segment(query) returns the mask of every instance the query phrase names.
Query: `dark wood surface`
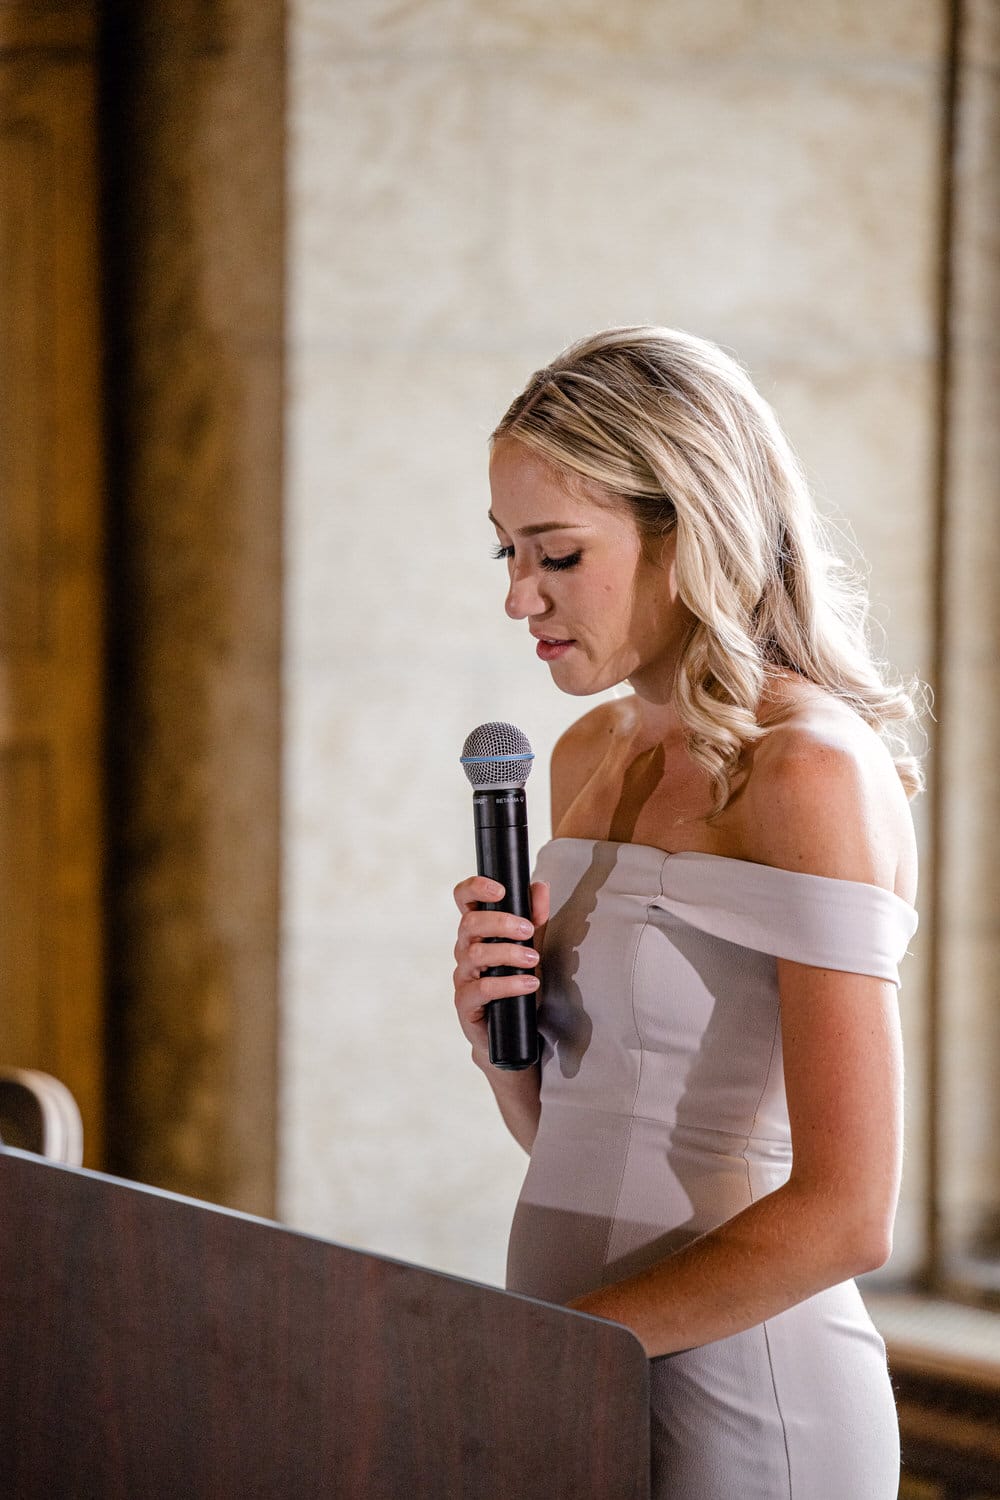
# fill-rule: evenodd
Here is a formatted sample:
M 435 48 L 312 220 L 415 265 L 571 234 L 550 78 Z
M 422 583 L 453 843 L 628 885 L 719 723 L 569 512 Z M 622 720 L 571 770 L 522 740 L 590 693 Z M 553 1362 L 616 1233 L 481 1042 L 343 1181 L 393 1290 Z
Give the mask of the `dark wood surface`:
M 901 1497 L 918 1496 L 925 1500 L 1000 1500 L 1000 1374 L 996 1366 L 970 1359 L 938 1356 L 926 1350 L 889 1342 L 888 1351 L 900 1422 L 903 1478 Z
M 534 1500 L 644 1500 L 648 1495 L 648 1366 L 641 1346 L 626 1330 L 558 1308 L 288 1231 L 276 1225 L 92 1173 L 51 1165 L 15 1151 L 0 1151 L 0 1496 L 117 1500 L 278 1497 Z

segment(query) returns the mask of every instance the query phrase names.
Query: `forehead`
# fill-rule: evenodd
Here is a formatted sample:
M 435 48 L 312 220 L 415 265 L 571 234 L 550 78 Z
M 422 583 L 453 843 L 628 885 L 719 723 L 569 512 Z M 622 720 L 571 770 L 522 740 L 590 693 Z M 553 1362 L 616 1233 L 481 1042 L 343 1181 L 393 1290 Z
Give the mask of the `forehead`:
M 563 468 L 514 439 L 506 437 L 498 440 L 491 455 L 489 469 L 493 513 L 500 524 L 511 528 L 538 521 L 544 508 L 545 518 L 565 524 L 577 522 L 591 526 L 614 521 L 619 524 L 632 519 L 627 509 L 582 476 Z

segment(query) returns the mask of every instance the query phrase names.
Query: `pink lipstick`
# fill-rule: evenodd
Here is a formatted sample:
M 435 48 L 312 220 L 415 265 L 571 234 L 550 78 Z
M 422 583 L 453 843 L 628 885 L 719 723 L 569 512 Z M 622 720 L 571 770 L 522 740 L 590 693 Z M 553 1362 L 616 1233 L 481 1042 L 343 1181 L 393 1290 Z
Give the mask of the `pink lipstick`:
M 576 643 L 572 640 L 560 641 L 551 641 L 539 638 L 536 649 L 536 653 L 540 659 L 546 662 L 551 662 L 560 658 Z

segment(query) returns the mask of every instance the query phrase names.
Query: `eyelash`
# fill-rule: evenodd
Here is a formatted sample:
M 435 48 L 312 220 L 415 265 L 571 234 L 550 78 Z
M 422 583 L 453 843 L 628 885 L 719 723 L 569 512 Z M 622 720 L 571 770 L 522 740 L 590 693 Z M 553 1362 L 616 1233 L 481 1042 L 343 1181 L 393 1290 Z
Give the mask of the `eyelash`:
M 550 558 L 543 555 L 541 559 L 541 566 L 545 569 L 551 571 L 562 571 L 572 568 L 580 562 L 582 555 L 582 550 L 563 557 L 557 558 Z M 513 557 L 513 547 L 499 544 L 491 549 L 491 556 L 496 560 L 504 560 Z

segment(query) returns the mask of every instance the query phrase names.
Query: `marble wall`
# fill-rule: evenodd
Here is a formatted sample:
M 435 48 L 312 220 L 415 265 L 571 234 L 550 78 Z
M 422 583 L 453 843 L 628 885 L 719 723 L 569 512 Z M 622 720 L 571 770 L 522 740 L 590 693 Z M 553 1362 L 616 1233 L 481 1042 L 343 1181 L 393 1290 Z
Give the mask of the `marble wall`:
M 610 323 L 653 321 L 688 328 L 736 350 L 779 411 L 827 509 L 837 514 L 870 563 L 874 613 L 898 669 L 927 676 L 931 660 L 940 109 L 944 0 L 663 0 L 558 0 L 339 0 L 295 0 L 290 9 L 283 903 L 279 1176 L 284 1217 L 332 1237 L 487 1280 L 501 1279 L 506 1225 L 525 1165 L 468 1058 L 451 1010 L 452 887 L 474 864 L 468 791 L 456 760 L 466 731 L 485 718 L 509 718 L 526 728 L 543 768 L 555 737 L 583 706 L 559 697 L 520 627 L 504 618 L 502 567 L 488 559 L 486 435 L 526 376 L 572 338 Z M 910 1061 L 908 1183 L 898 1229 L 898 1265 L 916 1263 L 920 1230 L 926 994 L 925 938 L 919 934 L 905 968 L 902 1003 Z M 549 834 L 543 769 L 528 786 L 535 846 Z M 915 805 L 923 838 L 927 799 Z

